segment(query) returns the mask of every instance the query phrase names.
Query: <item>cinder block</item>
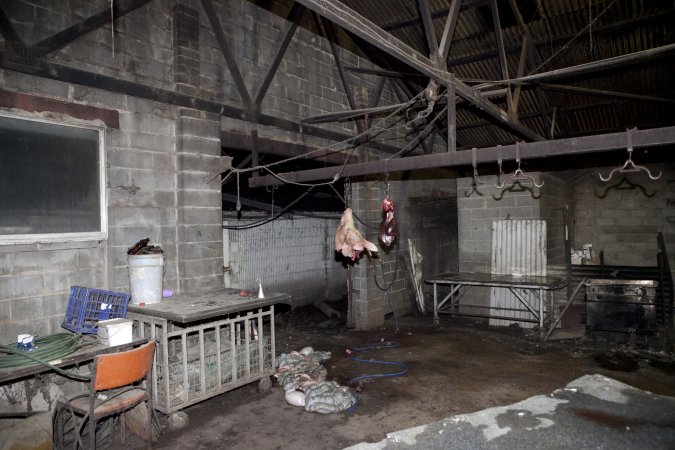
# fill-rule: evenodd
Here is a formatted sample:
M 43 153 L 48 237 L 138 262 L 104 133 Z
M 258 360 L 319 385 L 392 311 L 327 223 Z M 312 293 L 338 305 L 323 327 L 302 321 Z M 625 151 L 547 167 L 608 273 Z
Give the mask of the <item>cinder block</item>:
M 43 277 L 38 274 L 33 274 L 31 275 L 20 275 L 4 276 L 0 277 L 0 290 L 3 294 L 3 299 L 25 298 L 44 294 Z
M 178 253 L 180 256 L 179 261 L 184 262 L 191 260 L 203 260 L 211 258 L 220 258 L 222 261 L 222 254 L 223 250 L 222 245 L 222 241 L 215 241 L 211 242 L 193 242 L 184 244 L 179 242 L 178 247 Z

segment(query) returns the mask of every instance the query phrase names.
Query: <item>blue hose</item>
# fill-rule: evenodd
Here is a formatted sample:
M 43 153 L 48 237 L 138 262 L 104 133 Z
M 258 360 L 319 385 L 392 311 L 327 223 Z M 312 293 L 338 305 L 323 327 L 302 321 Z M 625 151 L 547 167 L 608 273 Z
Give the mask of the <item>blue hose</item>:
M 381 374 L 368 374 L 353 378 L 348 383 L 350 385 L 359 380 L 371 378 L 396 377 L 405 375 L 408 371 L 407 367 L 404 363 L 368 359 L 364 359 L 353 357 L 352 355 L 363 351 L 375 349 L 396 348 L 400 346 L 398 343 L 385 341 L 378 345 L 363 347 L 357 347 L 347 351 L 351 358 L 351 360 L 363 363 L 368 363 L 375 364 L 396 366 L 401 368 L 401 371 Z
M 407 367 L 404 363 L 376 360 L 370 360 L 353 357 L 353 355 L 359 352 L 375 349 L 394 348 L 400 347 L 400 344 L 395 342 L 384 341 L 385 338 L 376 340 L 382 343 L 381 344 L 372 346 L 362 347 L 358 347 L 347 350 L 347 352 L 351 360 L 362 363 L 367 363 L 385 365 L 396 366 L 402 369 L 401 371 L 395 372 L 379 374 L 367 374 L 356 377 L 352 379 L 347 383 L 352 386 L 354 382 L 365 379 L 404 376 L 408 371 Z M 346 410 L 347 414 L 352 414 L 358 405 L 358 397 L 356 403 Z

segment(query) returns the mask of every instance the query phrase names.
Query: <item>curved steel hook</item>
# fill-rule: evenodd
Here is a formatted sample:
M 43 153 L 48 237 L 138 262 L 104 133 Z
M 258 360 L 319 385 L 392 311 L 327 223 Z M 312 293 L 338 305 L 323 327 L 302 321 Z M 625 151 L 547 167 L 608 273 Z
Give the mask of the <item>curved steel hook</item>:
M 606 178 L 598 171 L 598 175 L 603 182 L 609 182 L 616 173 L 630 173 L 645 172 L 651 180 L 657 180 L 661 178 L 661 172 L 656 175 L 652 175 L 648 168 L 635 164 L 632 160 L 633 145 L 632 142 L 632 132 L 638 128 L 627 129 L 627 144 L 628 158 L 623 165 L 612 170 Z
M 535 187 L 540 188 L 544 185 L 543 179 L 539 185 L 534 177 L 522 171 L 520 165 L 521 162 L 520 157 L 520 151 L 519 146 L 520 144 L 517 140 L 516 144 L 516 161 L 518 166 L 514 173 L 508 176 L 500 183 L 499 182 L 494 186 L 499 189 L 503 189 L 507 183 L 514 183 L 518 181 L 530 181 Z M 500 164 L 500 173 L 501 171 L 501 162 Z

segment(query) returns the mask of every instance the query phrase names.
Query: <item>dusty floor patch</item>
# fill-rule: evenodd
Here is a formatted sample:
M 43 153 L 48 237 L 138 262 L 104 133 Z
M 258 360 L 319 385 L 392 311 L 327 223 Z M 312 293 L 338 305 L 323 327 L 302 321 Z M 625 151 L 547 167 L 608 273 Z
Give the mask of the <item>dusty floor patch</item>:
M 400 347 L 359 353 L 359 357 L 406 363 L 409 370 L 405 377 L 369 379 L 357 385 L 359 404 L 354 412 L 320 415 L 286 404 L 283 391 L 276 385 L 267 393 L 258 392 L 256 384 L 248 385 L 186 409 L 191 422 L 187 428 L 162 435 L 154 447 L 162 449 L 204 448 L 261 449 L 339 449 L 361 442 L 378 442 L 391 432 L 425 424 L 458 414 L 466 414 L 497 406 L 509 405 L 539 394 L 546 394 L 586 374 L 602 374 L 635 387 L 663 395 L 673 395 L 675 391 L 675 370 L 669 364 L 655 365 L 649 361 L 668 359 L 668 355 L 641 350 L 630 353 L 638 362 L 638 368 L 632 372 L 615 371 L 601 367 L 595 359 L 598 349 L 585 340 L 540 344 L 529 334 L 518 328 L 492 329 L 481 323 L 461 321 L 442 316 L 440 329 L 434 329 L 430 317 L 407 317 L 399 319 L 399 330 L 395 331 L 394 320 L 389 320 L 384 329 L 362 332 L 344 330 L 337 324 L 325 321 L 325 316 L 296 312 L 277 326 L 277 353 L 300 349 L 308 344 L 319 350 L 331 351 L 333 356 L 326 364 L 329 377 L 343 384 L 360 375 L 374 372 L 372 365 L 365 366 L 349 359 L 345 354 L 346 349 L 365 346 L 382 338 L 397 342 Z

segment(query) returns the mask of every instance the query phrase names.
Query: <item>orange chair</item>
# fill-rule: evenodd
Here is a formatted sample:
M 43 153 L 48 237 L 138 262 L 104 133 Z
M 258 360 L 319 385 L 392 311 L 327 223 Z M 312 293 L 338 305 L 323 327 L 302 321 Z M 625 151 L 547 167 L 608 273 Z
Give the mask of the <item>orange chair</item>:
M 146 430 L 148 435 L 147 446 L 150 450 L 152 443 L 152 416 L 153 412 L 152 377 L 153 358 L 155 349 L 155 341 L 151 341 L 143 345 L 129 351 L 95 356 L 94 360 L 89 391 L 80 393 L 70 397 L 58 399 L 54 419 L 54 443 L 56 448 L 64 448 L 65 423 L 73 419 L 71 428 L 74 448 L 84 448 L 82 435 L 88 422 L 88 440 L 90 449 L 96 449 L 96 427 L 99 419 L 124 412 L 147 400 L 147 421 Z M 123 441 L 126 425 L 123 416 L 121 422 Z M 143 388 L 138 382 L 146 378 L 147 388 Z

